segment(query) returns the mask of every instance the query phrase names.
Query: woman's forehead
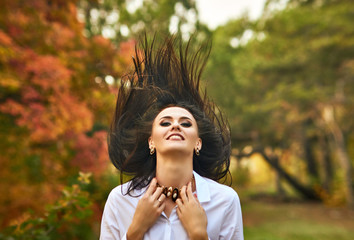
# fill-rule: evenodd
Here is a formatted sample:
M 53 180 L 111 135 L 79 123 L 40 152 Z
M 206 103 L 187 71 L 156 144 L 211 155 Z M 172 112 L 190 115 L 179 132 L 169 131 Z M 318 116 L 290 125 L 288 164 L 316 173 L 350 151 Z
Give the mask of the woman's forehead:
M 164 109 L 157 115 L 155 119 L 158 120 L 162 118 L 170 117 L 175 118 L 183 118 L 185 117 L 195 121 L 194 117 L 193 116 L 187 109 L 180 107 L 172 106 L 174 107 L 168 107 Z

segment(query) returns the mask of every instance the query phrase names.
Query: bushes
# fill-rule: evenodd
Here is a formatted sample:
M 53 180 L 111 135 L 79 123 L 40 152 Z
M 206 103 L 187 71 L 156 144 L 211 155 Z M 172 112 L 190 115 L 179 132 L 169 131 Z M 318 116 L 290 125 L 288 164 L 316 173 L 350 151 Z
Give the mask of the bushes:
M 55 204 L 47 206 L 47 210 L 43 217 L 37 217 L 33 216 L 33 213 L 28 213 L 23 216 L 23 220 L 14 225 L 7 228 L 0 235 L 0 240 L 11 240 L 15 239 L 22 240 L 39 240 L 72 239 L 89 239 L 89 236 L 94 236 L 88 221 L 89 216 L 93 215 L 91 209 L 92 203 L 89 199 L 89 194 L 84 189 L 86 185 L 90 183 L 90 179 L 91 173 L 84 173 L 80 172 L 76 182 L 70 186 L 64 188 L 61 197 Z

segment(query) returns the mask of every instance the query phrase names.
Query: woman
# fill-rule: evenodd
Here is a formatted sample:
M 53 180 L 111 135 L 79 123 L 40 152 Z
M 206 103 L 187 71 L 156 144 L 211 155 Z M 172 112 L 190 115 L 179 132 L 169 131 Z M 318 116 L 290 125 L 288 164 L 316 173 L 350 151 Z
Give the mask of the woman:
M 120 172 L 133 177 L 130 181 L 112 190 L 106 202 L 101 225 L 101 239 L 126 239 L 130 240 L 141 239 L 172 239 L 176 240 L 191 239 L 243 239 L 242 215 L 239 199 L 235 191 L 229 187 L 216 182 L 229 174 L 230 154 L 230 131 L 220 112 L 205 94 L 201 94 L 199 85 L 200 77 L 210 51 L 209 45 L 203 46 L 196 50 L 194 54 L 190 54 L 191 40 L 184 48 L 182 41 L 174 37 L 167 38 L 161 45 L 156 44 L 156 38 L 150 44 L 145 37 L 133 60 L 135 68 L 133 73 L 123 77 L 118 92 L 115 115 L 113 119 L 108 142 L 111 161 Z

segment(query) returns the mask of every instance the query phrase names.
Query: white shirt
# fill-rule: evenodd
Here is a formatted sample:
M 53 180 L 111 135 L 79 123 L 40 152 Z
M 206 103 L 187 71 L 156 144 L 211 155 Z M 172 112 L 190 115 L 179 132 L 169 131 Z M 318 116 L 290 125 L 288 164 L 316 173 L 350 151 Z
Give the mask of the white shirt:
M 236 192 L 231 188 L 199 175 L 195 172 L 193 172 L 195 178 L 197 197 L 201 205 L 204 209 L 208 220 L 207 231 L 210 240 L 222 239 L 229 240 L 243 240 L 243 228 L 241 208 L 239 198 Z M 140 197 L 133 197 L 129 195 L 124 195 L 127 190 L 129 182 L 113 189 L 109 195 L 103 213 L 101 224 L 101 231 L 100 240 L 126 240 L 126 233 L 131 223 L 138 202 L 147 188 L 139 190 L 133 190 L 132 196 L 141 195 Z M 187 240 L 188 236 L 181 223 L 177 215 L 176 206 L 172 211 L 169 218 L 163 212 L 152 227 L 144 235 L 144 240 Z

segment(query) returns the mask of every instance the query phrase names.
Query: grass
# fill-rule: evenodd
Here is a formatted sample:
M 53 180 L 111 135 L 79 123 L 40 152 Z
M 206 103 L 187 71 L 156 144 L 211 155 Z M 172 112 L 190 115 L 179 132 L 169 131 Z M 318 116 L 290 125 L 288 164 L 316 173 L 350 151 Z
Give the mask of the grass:
M 343 207 L 329 207 L 319 203 L 299 201 L 291 201 L 285 202 L 275 198 L 263 197 L 259 198 L 245 197 L 241 195 L 241 199 L 244 222 L 244 236 L 246 240 L 335 240 L 352 240 L 354 235 L 354 211 Z
M 342 240 L 349 240 L 353 239 L 354 231 L 351 231 L 342 227 L 329 225 L 319 224 L 311 222 L 291 221 L 285 221 L 281 223 L 266 223 L 256 227 L 244 227 L 244 233 L 245 239 L 250 240 L 312 240 L 319 240 L 317 239 L 325 240 L 329 239 Z

